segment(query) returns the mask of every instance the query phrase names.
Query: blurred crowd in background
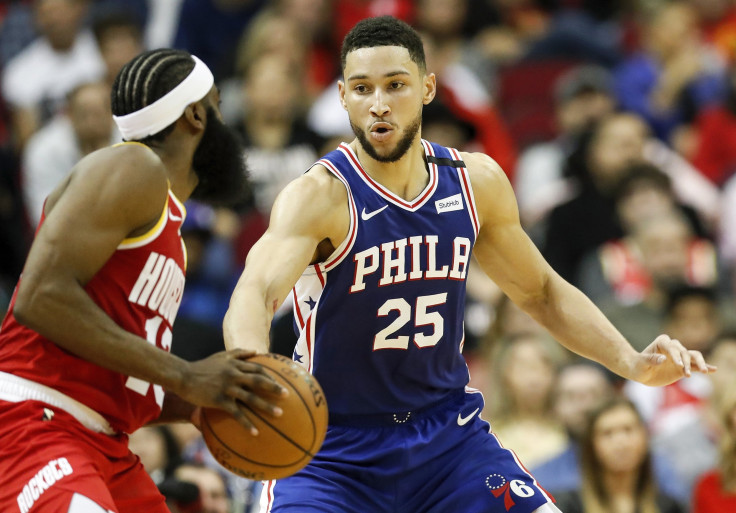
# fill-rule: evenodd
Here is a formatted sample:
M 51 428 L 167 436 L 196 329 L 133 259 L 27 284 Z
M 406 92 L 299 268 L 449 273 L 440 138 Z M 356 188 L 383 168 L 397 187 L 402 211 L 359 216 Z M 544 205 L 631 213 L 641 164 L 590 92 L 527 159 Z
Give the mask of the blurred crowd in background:
M 323 154 L 353 137 L 347 117 L 338 100 L 339 50 L 343 35 L 363 17 L 389 14 L 411 23 L 424 38 L 429 71 L 437 73 L 438 97 L 424 109 L 423 138 L 462 150 L 487 152 L 503 167 L 517 194 L 522 223 L 553 268 L 588 294 L 639 351 L 663 331 L 706 356 L 720 371 L 710 376 L 694 375 L 666 388 L 649 388 L 626 382 L 564 350 L 479 271 L 469 273 L 465 348 L 473 386 L 486 393 L 486 418 L 505 445 L 512 448 L 566 513 L 736 512 L 736 272 L 736 0 L 4 0 L 0 5 L 0 307 L 5 311 L 22 266 L 46 196 L 84 155 L 121 140 L 110 115 L 109 87 L 122 65 L 144 49 L 172 46 L 190 51 L 209 64 L 221 90 L 223 115 L 244 139 L 252 186 L 247 197 L 231 208 L 214 209 L 190 201 L 182 232 L 188 248 L 187 284 L 175 328 L 172 352 L 196 360 L 223 348 L 221 322 L 249 249 L 267 227 L 270 209 L 278 192 Z M 193 426 L 146 427 L 131 436 L 131 445 L 177 512 L 252 512 L 260 484 L 232 476 L 214 462 Z M 272 350 L 291 356 L 295 339 L 288 301 L 274 319 Z

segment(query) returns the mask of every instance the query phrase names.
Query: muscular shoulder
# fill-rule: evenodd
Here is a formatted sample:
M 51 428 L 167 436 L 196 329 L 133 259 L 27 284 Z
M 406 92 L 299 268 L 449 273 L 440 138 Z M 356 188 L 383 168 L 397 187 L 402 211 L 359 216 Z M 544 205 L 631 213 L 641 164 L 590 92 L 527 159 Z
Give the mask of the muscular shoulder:
M 62 198 L 82 205 L 94 201 L 95 209 L 89 214 L 103 215 L 107 213 L 128 223 L 134 229 L 158 218 L 166 201 L 169 186 L 165 167 L 157 155 L 151 150 L 141 145 L 126 144 L 102 149 L 92 153 L 81 160 L 75 167 L 68 180 L 57 188 L 49 198 L 46 211 L 47 215 Z
M 346 189 L 343 183 L 323 166 L 318 164 L 312 167 L 309 171 L 290 183 L 279 195 L 272 210 L 271 224 L 279 226 L 286 226 L 292 231 L 311 235 L 320 239 L 329 239 L 334 243 L 339 243 L 347 232 L 350 222 Z
M 475 200 L 480 216 L 481 224 L 495 220 L 513 220 L 518 219 L 518 208 L 513 190 L 505 172 L 492 158 L 482 153 L 471 153 L 461 152 L 461 158 L 465 163 L 468 170 Z
M 280 195 L 279 202 L 283 204 L 285 200 L 292 204 L 297 204 L 308 214 L 326 214 L 332 208 L 346 202 L 346 190 L 344 184 L 323 166 L 318 164 L 314 166 L 307 172 L 287 185 Z

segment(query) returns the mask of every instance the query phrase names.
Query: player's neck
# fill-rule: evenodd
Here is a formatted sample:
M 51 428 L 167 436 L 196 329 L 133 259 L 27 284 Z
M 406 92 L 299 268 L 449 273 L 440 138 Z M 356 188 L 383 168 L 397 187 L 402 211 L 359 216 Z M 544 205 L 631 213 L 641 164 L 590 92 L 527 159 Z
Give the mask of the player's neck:
M 368 155 L 356 139 L 351 145 L 359 160 L 361 165 L 368 175 L 396 195 L 408 201 L 415 199 L 425 188 L 429 180 L 429 176 L 423 148 L 418 136 L 415 142 L 400 160 L 393 162 L 380 162 Z
M 151 145 L 151 149 L 157 154 L 165 166 L 171 189 L 175 196 L 182 202 L 187 200 L 191 195 L 198 182 L 192 167 L 193 150 L 187 152 L 186 145 L 178 144 L 171 135 L 165 142 L 153 145 Z

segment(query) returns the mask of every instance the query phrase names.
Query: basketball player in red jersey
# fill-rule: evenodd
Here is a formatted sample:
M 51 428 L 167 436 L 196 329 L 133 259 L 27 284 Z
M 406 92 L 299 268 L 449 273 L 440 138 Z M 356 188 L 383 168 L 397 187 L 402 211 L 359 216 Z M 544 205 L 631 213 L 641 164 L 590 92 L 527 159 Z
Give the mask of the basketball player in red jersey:
M 199 59 L 179 50 L 156 50 L 141 54 L 123 68 L 112 87 L 112 111 L 126 143 L 97 151 L 80 161 L 68 178 L 47 199 L 37 233 L 0 334 L 0 511 L 83 513 L 167 512 L 164 500 L 137 459 L 127 448 L 127 434 L 152 421 L 198 421 L 200 406 L 219 407 L 233 414 L 247 427 L 253 429 L 241 411 L 238 402 L 275 416 L 281 413 L 275 401 L 284 391 L 256 365 L 247 361 L 252 352 L 240 350 L 219 353 L 193 364 L 170 354 L 171 328 L 183 293 L 186 253 L 179 230 L 186 214 L 183 202 L 191 196 L 210 203 L 224 202 L 243 190 L 245 175 L 241 150 L 231 132 L 222 124 L 212 74 Z

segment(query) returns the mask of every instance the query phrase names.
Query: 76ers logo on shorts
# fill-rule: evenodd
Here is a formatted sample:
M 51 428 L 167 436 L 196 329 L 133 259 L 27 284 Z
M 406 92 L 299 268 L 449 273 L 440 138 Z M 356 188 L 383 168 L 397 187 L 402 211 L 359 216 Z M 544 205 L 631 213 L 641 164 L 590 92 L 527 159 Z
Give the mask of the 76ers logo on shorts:
M 509 483 L 503 475 L 493 473 L 486 477 L 485 483 L 495 497 L 498 498 L 502 495 L 504 496 L 504 506 L 508 512 L 515 504 L 511 494 L 512 493 L 517 496 L 525 498 L 534 495 L 535 490 L 527 485 L 522 480 L 512 480 Z

